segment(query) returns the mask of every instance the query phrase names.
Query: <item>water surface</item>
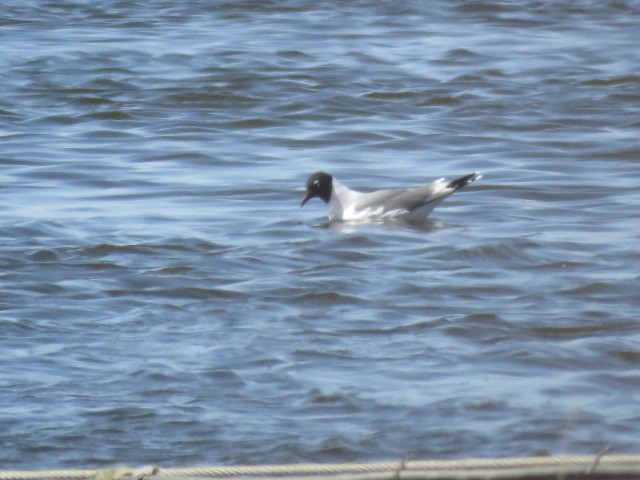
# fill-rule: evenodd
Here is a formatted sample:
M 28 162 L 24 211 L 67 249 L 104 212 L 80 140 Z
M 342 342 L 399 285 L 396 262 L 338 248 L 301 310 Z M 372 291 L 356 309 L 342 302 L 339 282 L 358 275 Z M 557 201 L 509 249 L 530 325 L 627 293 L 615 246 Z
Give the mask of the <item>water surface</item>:
M 455 2 L 282 2 L 8 2 L 0 20 L 0 136 L 0 465 L 4 468 L 85 468 L 108 464 L 182 465 L 451 458 L 597 452 L 610 444 L 612 453 L 639 451 L 640 306 L 640 147 L 640 55 L 638 51 L 640 11 L 635 2 Z M 481 171 L 485 178 L 445 201 L 424 224 L 327 224 L 321 202 L 297 208 L 307 174 L 326 169 L 351 187 L 396 187 Z

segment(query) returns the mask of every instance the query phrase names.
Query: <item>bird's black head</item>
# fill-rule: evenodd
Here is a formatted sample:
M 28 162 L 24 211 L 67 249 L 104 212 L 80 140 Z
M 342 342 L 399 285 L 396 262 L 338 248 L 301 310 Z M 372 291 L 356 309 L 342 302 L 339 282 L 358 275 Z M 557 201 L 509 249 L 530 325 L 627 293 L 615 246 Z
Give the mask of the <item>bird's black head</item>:
M 304 206 L 307 201 L 314 197 L 320 197 L 326 204 L 330 201 L 332 189 L 332 176 L 323 172 L 316 172 L 308 177 L 306 184 L 306 192 L 301 202 L 301 207 Z

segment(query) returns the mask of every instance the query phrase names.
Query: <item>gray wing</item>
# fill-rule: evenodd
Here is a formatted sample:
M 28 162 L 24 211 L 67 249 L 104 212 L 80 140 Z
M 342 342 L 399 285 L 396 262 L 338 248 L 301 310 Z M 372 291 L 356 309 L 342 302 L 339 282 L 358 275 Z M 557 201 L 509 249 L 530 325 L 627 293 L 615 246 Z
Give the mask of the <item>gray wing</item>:
M 361 209 L 370 208 L 375 210 L 382 207 L 385 212 L 399 210 L 410 212 L 424 206 L 429 203 L 440 200 L 452 193 L 453 189 L 448 189 L 446 182 L 435 182 L 418 188 L 406 189 L 394 189 L 382 190 L 369 193 L 363 194 L 361 199 L 357 202 L 357 208 Z

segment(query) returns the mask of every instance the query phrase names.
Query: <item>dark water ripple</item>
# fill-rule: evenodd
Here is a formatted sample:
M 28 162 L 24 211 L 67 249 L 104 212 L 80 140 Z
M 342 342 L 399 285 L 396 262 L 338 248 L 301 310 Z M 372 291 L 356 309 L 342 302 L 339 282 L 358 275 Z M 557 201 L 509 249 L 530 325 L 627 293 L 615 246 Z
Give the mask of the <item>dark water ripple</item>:
M 615 453 L 638 451 L 640 343 L 637 308 L 640 302 L 639 146 L 638 6 L 633 2 L 452 2 L 376 4 L 369 2 L 103 2 L 99 4 L 58 1 L 5 4 L 0 24 L 2 92 L 0 96 L 0 330 L 0 466 L 11 469 L 158 463 L 164 465 L 313 462 L 597 452 L 610 443 Z M 300 189 L 308 172 L 330 170 L 351 186 L 395 186 L 480 170 L 486 177 L 442 205 L 425 224 L 327 224 L 319 202 L 299 210 Z

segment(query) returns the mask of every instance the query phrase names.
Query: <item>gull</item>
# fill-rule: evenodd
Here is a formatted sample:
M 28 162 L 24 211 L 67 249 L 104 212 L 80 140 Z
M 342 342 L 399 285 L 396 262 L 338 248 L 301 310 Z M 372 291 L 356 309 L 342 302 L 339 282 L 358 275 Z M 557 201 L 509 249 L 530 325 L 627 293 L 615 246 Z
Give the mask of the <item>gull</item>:
M 354 220 L 371 220 L 391 218 L 403 218 L 409 220 L 418 220 L 426 218 L 439 203 L 450 195 L 482 177 L 479 172 L 472 173 L 451 181 L 442 178 L 434 182 L 413 188 L 398 188 L 377 190 L 369 192 L 356 191 L 339 182 L 336 178 L 326 172 L 317 172 L 310 175 L 306 181 L 305 194 L 300 204 L 301 208 L 313 197 L 319 197 L 328 207 L 328 216 L 330 221 L 339 220 L 349 221 Z

